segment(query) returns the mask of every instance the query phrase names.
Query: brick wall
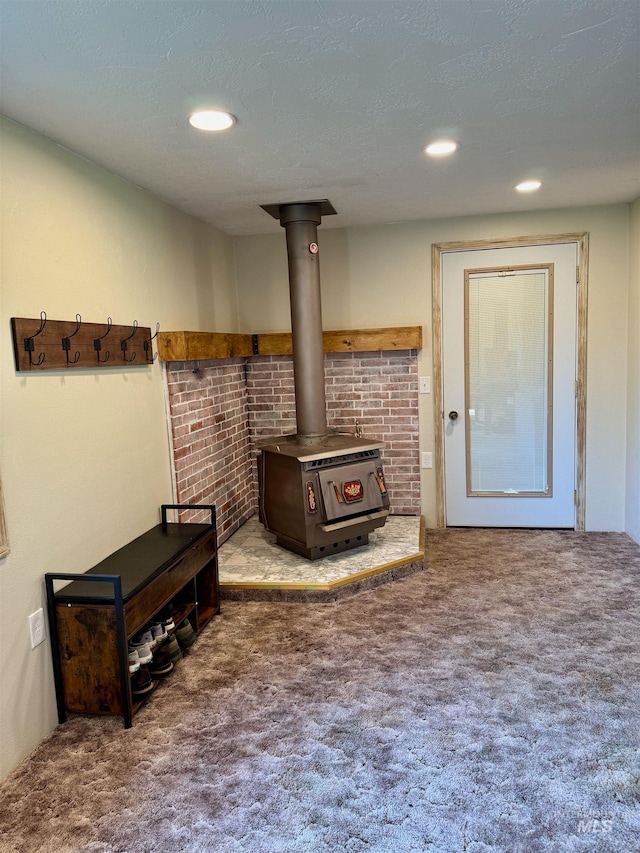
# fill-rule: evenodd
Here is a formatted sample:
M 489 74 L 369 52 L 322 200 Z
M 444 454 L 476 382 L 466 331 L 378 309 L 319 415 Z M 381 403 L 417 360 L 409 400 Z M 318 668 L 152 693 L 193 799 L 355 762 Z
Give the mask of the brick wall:
M 177 502 L 215 504 L 217 508 L 219 543 L 223 542 L 256 511 L 251 459 L 244 358 L 193 362 L 175 362 L 168 364 L 166 373 L 173 444 Z M 205 514 L 190 514 L 186 520 L 201 522 L 207 520 Z
M 177 501 L 181 503 L 213 503 L 217 505 L 219 541 L 223 542 L 257 510 L 256 440 L 264 437 L 295 433 L 296 427 L 292 358 L 288 356 L 264 356 L 251 358 L 169 363 L 166 372 L 174 453 Z M 382 455 L 393 514 L 420 515 L 417 358 L 415 351 L 325 354 L 325 377 L 328 427 L 354 433 L 356 421 L 361 425 L 363 437 L 386 442 Z M 190 520 L 203 521 L 204 517 L 190 516 Z
M 383 352 L 336 353 L 325 355 L 325 383 L 328 427 L 354 433 L 356 421 L 361 425 L 363 437 L 385 441 L 382 455 L 393 514 L 420 515 L 420 494 L 417 355 L 415 351 Z M 294 433 L 296 429 L 293 365 L 291 356 L 263 356 L 250 359 L 247 365 L 247 388 L 250 430 L 253 444 L 258 438 Z

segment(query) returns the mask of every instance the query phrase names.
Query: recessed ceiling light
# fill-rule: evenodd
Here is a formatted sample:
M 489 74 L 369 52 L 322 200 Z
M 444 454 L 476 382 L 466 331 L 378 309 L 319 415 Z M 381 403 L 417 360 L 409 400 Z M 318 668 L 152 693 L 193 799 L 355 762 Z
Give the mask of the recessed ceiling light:
M 542 185 L 539 180 L 529 180 L 519 183 L 515 188 L 516 190 L 523 193 L 532 192 L 538 190 Z
M 218 131 L 227 129 L 233 125 L 236 121 L 235 117 L 228 113 L 223 111 L 213 110 L 197 111 L 190 115 L 189 122 L 192 126 L 200 130 L 209 131 Z
M 425 149 L 426 153 L 431 156 L 445 156 L 452 153 L 459 149 L 459 144 L 450 140 L 438 140 L 428 145 Z

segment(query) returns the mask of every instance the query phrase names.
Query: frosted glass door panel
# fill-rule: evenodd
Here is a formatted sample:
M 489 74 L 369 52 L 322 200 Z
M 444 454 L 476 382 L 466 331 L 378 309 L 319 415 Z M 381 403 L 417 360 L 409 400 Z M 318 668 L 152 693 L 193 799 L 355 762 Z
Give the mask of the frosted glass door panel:
M 504 495 L 530 497 L 550 497 L 552 493 L 552 423 L 552 396 L 551 392 L 553 272 L 551 267 L 502 271 L 465 271 L 465 356 L 467 496 Z

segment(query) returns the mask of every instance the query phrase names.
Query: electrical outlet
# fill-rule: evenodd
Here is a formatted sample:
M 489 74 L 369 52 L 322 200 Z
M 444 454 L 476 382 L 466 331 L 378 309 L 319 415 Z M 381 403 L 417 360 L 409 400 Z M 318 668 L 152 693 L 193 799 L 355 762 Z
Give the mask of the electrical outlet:
M 46 630 L 43 609 L 41 608 L 29 616 L 29 625 L 32 649 L 41 643 L 46 639 Z
M 422 452 L 421 456 L 422 458 L 422 462 L 421 464 L 423 469 L 432 469 L 432 452 Z
M 419 392 L 422 394 L 427 394 L 431 393 L 431 389 L 430 376 L 424 376 L 419 378 Z

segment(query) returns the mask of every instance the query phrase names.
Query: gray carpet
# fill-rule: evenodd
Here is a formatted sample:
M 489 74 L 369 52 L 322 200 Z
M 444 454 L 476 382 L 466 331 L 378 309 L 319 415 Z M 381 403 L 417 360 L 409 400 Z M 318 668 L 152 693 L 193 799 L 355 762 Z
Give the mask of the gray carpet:
M 124 731 L 118 718 L 72 717 L 43 743 L 0 788 L 0 850 L 4 853 L 201 853 L 360 853 L 594 851 L 640 851 L 640 650 L 640 548 L 624 535 L 563 532 L 451 530 L 427 534 L 426 571 L 330 604 L 231 601 L 204 632 L 190 654 L 136 716 L 133 729 Z

